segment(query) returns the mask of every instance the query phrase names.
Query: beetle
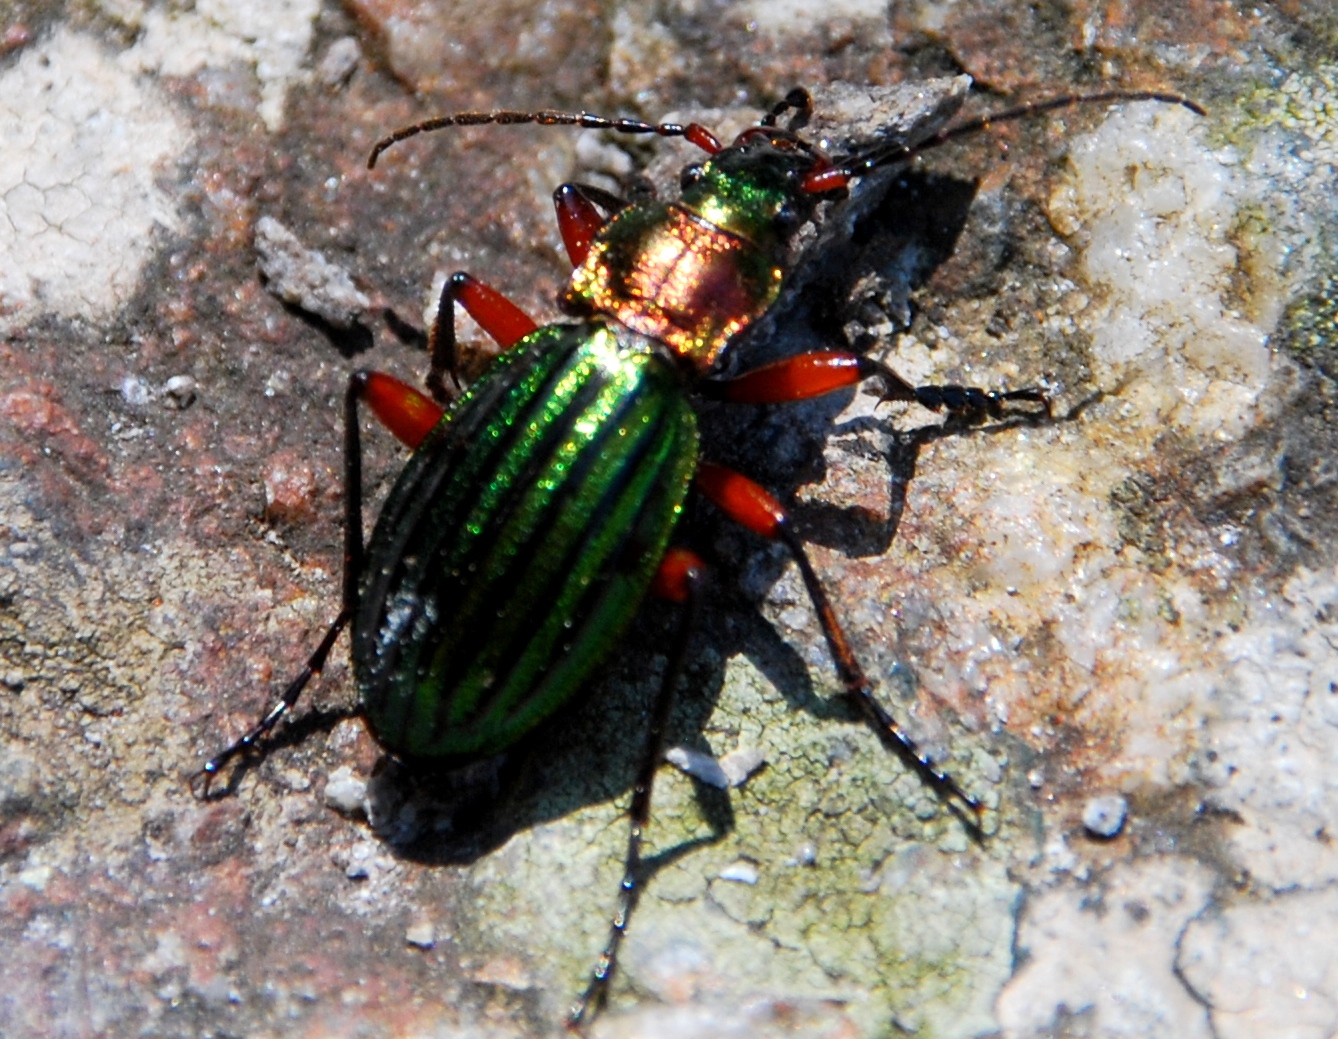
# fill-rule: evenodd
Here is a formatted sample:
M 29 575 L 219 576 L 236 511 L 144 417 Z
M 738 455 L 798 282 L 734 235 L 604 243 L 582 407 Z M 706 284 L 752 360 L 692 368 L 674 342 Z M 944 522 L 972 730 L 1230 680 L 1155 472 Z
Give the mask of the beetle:
M 648 593 L 683 605 L 682 620 L 647 725 L 629 813 L 631 822 L 620 894 L 604 950 L 569 1019 L 578 1028 L 602 1005 L 640 889 L 641 846 L 666 725 L 699 604 L 705 565 L 692 550 L 670 545 L 691 489 L 750 531 L 783 543 L 799 569 L 845 691 L 874 731 L 979 835 L 981 804 L 935 763 L 879 702 L 784 506 L 745 475 L 701 459 L 694 397 L 753 405 L 800 401 L 876 379 L 886 400 L 910 401 L 966 418 L 1003 417 L 1014 403 L 1048 416 L 1048 398 L 1038 389 L 993 391 L 964 386 L 913 386 L 884 364 L 842 349 L 799 354 L 727 377 L 718 373 L 732 346 L 780 297 L 790 242 L 824 200 L 842 197 L 857 178 L 986 126 L 1080 103 L 1153 99 L 1203 110 L 1179 95 L 1136 90 L 1064 96 L 941 128 L 918 141 L 888 140 L 832 157 L 800 133 L 813 108 L 808 93 L 796 89 L 726 146 L 700 123 L 660 123 L 559 111 L 457 113 L 409 126 L 376 143 L 367 164 L 409 136 L 452 126 L 529 123 L 684 138 L 706 156 L 683 169 L 678 199 L 628 201 L 588 184 L 564 183 L 554 193 L 560 231 L 574 271 L 558 302 L 568 321 L 540 326 L 494 289 L 463 271 L 446 280 L 429 337 L 428 394 L 380 372 L 354 371 L 344 397 L 345 546 L 341 609 L 301 671 L 257 724 L 202 766 L 203 792 L 232 759 L 252 749 L 296 703 L 348 626 L 361 714 L 386 752 L 409 763 L 461 766 L 509 751 L 568 706 L 588 683 Z M 364 404 L 413 452 L 390 492 L 368 541 L 363 538 L 359 407 Z M 466 387 L 459 376 L 454 322 L 457 303 L 504 349 L 484 374 Z

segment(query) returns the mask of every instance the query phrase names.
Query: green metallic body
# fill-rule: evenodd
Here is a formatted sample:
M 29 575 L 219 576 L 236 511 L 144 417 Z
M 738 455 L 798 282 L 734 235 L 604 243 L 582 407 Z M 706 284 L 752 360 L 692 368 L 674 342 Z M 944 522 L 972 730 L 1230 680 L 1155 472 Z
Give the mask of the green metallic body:
M 366 549 L 353 624 L 353 660 L 364 711 L 380 743 L 402 757 L 462 763 L 511 748 L 576 696 L 630 622 L 656 571 L 684 503 L 698 458 L 697 422 L 687 392 L 689 381 L 711 368 L 730 341 L 774 301 L 790 224 L 807 216 L 805 199 L 796 207 L 797 178 L 811 167 L 812 157 L 760 142 L 725 152 L 700 167 L 681 204 L 643 203 L 625 208 L 598 233 L 563 302 L 580 323 L 540 327 L 509 350 L 451 408 L 413 455 L 389 496 Z
M 353 629 L 353 663 L 366 716 L 380 743 L 401 756 L 465 761 L 507 750 L 575 696 L 630 621 L 652 578 L 683 506 L 697 459 L 697 423 L 676 367 L 653 342 L 623 328 L 599 321 L 539 328 L 503 355 L 450 409 L 409 461 L 383 508 L 367 549 Z

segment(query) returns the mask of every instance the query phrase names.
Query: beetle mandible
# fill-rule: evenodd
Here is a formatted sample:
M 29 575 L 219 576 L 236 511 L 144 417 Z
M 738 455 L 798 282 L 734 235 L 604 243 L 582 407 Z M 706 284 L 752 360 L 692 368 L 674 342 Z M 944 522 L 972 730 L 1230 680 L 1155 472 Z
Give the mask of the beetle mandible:
M 799 568 L 845 691 L 870 726 L 978 833 L 980 804 L 924 752 L 877 699 L 786 511 L 772 495 L 740 473 L 701 459 L 692 396 L 734 403 L 772 404 L 810 399 L 871 379 L 882 383 L 882 396 L 968 417 L 1000 417 L 1012 401 L 1049 409 L 1041 391 L 912 385 L 882 363 L 842 350 L 803 353 L 726 378 L 715 374 L 739 334 L 777 302 L 792 236 L 813 219 L 818 202 L 841 196 L 855 179 L 969 132 L 1074 104 L 1151 99 L 1203 110 L 1179 95 L 1139 90 L 1064 96 L 956 124 L 915 142 L 885 142 L 833 157 L 799 133 L 813 106 L 807 91 L 795 90 L 726 147 L 701 124 L 657 123 L 562 111 L 458 113 L 409 126 L 375 144 L 367 165 L 408 136 L 452 126 L 529 123 L 685 138 L 707 157 L 683 170 L 678 200 L 629 202 L 591 185 L 564 183 L 554 194 L 561 235 L 575 270 L 558 304 L 570 320 L 540 327 L 506 298 L 463 271 L 446 280 L 429 340 L 428 396 L 381 372 L 355 371 L 345 393 L 345 554 L 341 610 L 300 673 L 254 727 L 203 765 L 203 788 L 238 755 L 251 749 L 294 706 L 349 624 L 361 713 L 385 751 L 409 762 L 462 765 L 510 750 L 572 701 L 600 665 L 648 592 L 684 605 L 682 621 L 647 726 L 629 813 L 631 822 L 618 905 L 598 964 L 570 1016 L 573 1027 L 587 1021 L 603 1001 L 640 888 L 641 847 L 666 725 L 700 596 L 704 564 L 690 549 L 669 545 L 691 489 L 752 532 L 782 542 Z M 369 541 L 362 534 L 359 404 L 365 404 L 413 453 L 388 496 Z M 458 302 L 504 350 L 487 371 L 459 394 L 454 319 Z

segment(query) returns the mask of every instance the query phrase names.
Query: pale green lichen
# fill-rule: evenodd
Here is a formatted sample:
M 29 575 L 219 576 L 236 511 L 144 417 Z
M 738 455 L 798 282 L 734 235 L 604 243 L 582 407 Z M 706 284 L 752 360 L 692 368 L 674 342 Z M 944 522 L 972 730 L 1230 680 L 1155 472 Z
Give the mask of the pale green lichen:
M 1239 126 L 1242 131 L 1277 127 L 1289 136 L 1283 155 L 1295 167 L 1289 180 L 1304 194 L 1318 193 L 1311 202 L 1317 212 L 1333 202 L 1326 189 L 1338 164 L 1338 65 L 1329 64 L 1290 73 L 1279 86 L 1258 87 L 1240 106 L 1247 117 Z M 1309 279 L 1312 283 L 1290 302 L 1273 337 L 1273 345 L 1331 374 L 1338 370 L 1333 358 L 1338 350 L 1338 289 L 1325 246 L 1333 247 L 1327 228 L 1306 223 L 1287 241 L 1288 251 L 1309 258 L 1309 266 L 1319 270 Z M 1245 239 L 1263 238 L 1277 221 L 1277 200 L 1271 197 L 1269 209 L 1262 208 L 1255 221 L 1262 231 L 1243 224 L 1240 233 Z M 1279 266 L 1298 266 L 1289 255 L 1270 258 Z
M 1293 72 L 1283 81 L 1265 111 L 1264 123 L 1275 123 L 1285 129 L 1299 131 L 1312 143 L 1312 154 L 1297 153 L 1302 160 L 1331 166 L 1338 165 L 1338 66 L 1322 65 L 1306 72 Z
M 1315 145 L 1316 151 L 1310 155 L 1300 155 L 1305 161 L 1333 163 L 1338 156 L 1338 65 L 1318 65 L 1310 69 L 1292 71 L 1279 83 L 1258 84 L 1237 102 L 1236 109 L 1242 118 L 1225 128 L 1233 143 L 1246 143 L 1257 129 L 1275 126 L 1287 131 L 1299 132 Z
M 1279 348 L 1287 350 L 1299 359 L 1323 371 L 1331 378 L 1338 379 L 1338 273 L 1330 272 L 1319 281 L 1312 291 L 1294 302 L 1287 310 L 1274 341 Z
M 653 874 L 625 946 L 613 1003 L 614 1012 L 653 997 L 662 1001 L 730 1005 L 755 997 L 836 999 L 864 1035 L 886 1035 L 893 1019 L 925 1036 L 963 1036 L 993 1029 L 992 1002 L 1009 974 L 1016 888 L 1002 864 L 1010 846 L 1005 836 L 975 846 L 924 786 L 861 725 L 797 710 L 750 662 L 741 656 L 728 663 L 723 689 L 704 733 L 718 755 L 744 742 L 764 750 L 768 766 L 728 796 L 734 826 L 716 842 L 692 846 L 712 833 L 688 778 L 666 767 L 658 775 L 648 853 L 653 856 L 690 848 Z M 615 807 L 603 803 L 522 833 L 471 869 L 477 902 L 461 944 L 523 959 L 554 1008 L 576 995 L 593 964 L 614 905 L 627 822 Z M 755 884 L 720 876 L 742 859 L 756 868 Z M 988 785 L 966 765 L 959 776 L 971 789 Z

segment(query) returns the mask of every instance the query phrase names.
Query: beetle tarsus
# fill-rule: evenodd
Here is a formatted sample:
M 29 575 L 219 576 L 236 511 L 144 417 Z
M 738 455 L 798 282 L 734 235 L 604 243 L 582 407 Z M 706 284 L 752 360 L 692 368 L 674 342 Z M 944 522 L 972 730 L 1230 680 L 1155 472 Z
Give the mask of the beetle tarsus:
M 946 411 L 951 414 L 969 420 L 987 417 L 998 420 L 1006 417 L 1008 412 L 1006 405 L 1011 402 L 1027 402 L 1041 405 L 1041 410 L 1034 414 L 1048 419 L 1052 417 L 1050 401 L 1043 391 L 1036 389 L 1027 389 L 1012 391 L 989 391 L 974 387 L 955 385 L 928 385 L 914 388 L 916 402 L 931 410 Z
M 334 643 L 350 618 L 350 610 L 344 609 L 329 628 L 301 671 L 290 683 L 280 698 L 250 730 L 228 747 L 205 763 L 203 767 L 191 776 L 189 783 L 193 793 L 197 785 L 202 786 L 198 796 L 202 799 L 209 798 L 212 781 L 235 757 L 257 748 L 260 740 L 294 707 L 310 680 L 321 672 Z
M 877 734 L 905 757 L 934 790 L 947 800 L 960 802 L 971 812 L 975 828 L 979 830 L 980 802 L 964 790 L 953 777 L 939 766 L 899 724 L 873 694 L 873 686 L 860 665 L 802 542 L 787 520 L 780 525 L 778 534 L 798 566 L 839 674 L 847 691 Z
M 1034 388 L 1006 391 L 994 391 L 962 385 L 935 385 L 913 386 L 885 364 L 866 357 L 859 357 L 859 365 L 861 377 L 876 379 L 883 384 L 883 401 L 915 402 L 932 411 L 943 411 L 967 421 L 977 421 L 987 417 L 1000 420 L 1008 416 L 1008 403 L 1021 402 L 1039 404 L 1041 409 L 1033 413 L 1037 418 L 1052 419 L 1051 401 L 1044 391 Z
M 849 691 L 849 695 L 874 730 L 900 754 L 932 789 L 951 807 L 955 805 L 966 809 L 970 817 L 959 815 L 975 833 L 980 833 L 983 809 L 981 802 L 962 788 L 950 774 L 941 768 L 901 726 L 877 699 L 867 681 Z
M 674 701 L 676 688 L 685 667 L 691 639 L 696 628 L 706 576 L 704 570 L 691 562 L 681 578 L 686 590 L 676 641 L 662 676 L 659 691 L 653 704 L 629 811 L 630 825 L 618 906 L 611 921 L 605 947 L 584 992 L 572 1008 L 568 1018 L 568 1028 L 577 1032 L 597 1014 L 607 998 L 608 985 L 616 968 L 618 952 L 640 896 L 643 834 L 649 822 L 654 779 L 663 754 L 665 732 Z
M 786 127 L 789 132 L 796 132 L 804 127 L 811 115 L 813 106 L 812 98 L 808 91 L 800 86 L 791 89 L 783 99 L 775 104 L 762 119 L 759 125 L 767 127 L 775 126 L 779 117 L 789 110 L 794 112 Z

